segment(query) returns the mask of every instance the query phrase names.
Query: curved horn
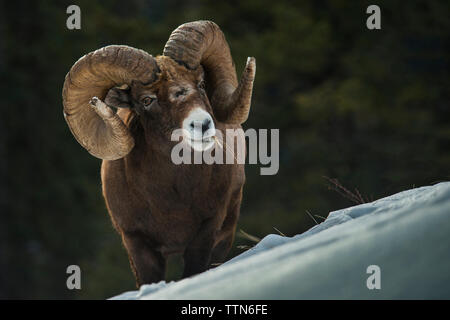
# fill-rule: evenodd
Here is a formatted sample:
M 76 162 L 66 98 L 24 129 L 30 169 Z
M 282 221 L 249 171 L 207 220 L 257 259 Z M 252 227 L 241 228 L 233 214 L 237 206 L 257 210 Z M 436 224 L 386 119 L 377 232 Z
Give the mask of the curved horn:
M 247 63 L 242 75 L 240 82 L 238 83 L 234 64 L 231 55 L 230 50 L 223 33 L 215 23 L 210 21 L 196 21 L 181 25 L 172 32 L 162 54 L 170 57 L 174 60 L 190 69 L 195 69 L 201 64 L 205 68 L 207 76 L 207 83 L 210 89 L 209 92 L 211 101 L 216 117 L 220 120 L 229 123 L 236 123 L 241 124 L 247 120 L 250 107 L 252 91 L 256 68 L 255 59 L 251 57 L 247 59 Z
M 84 56 L 77 61 L 66 76 L 62 93 L 65 119 L 72 133 L 79 143 L 90 153 L 98 158 L 109 160 L 115 160 L 123 157 L 129 153 L 134 146 L 134 140 L 128 129 L 119 117 L 108 107 L 101 102 L 99 104 L 97 97 L 103 100 L 107 92 L 111 87 L 124 84 L 130 85 L 132 80 L 137 80 L 147 84 L 156 80 L 158 67 L 154 58 L 144 51 L 130 47 L 113 45 L 99 49 Z

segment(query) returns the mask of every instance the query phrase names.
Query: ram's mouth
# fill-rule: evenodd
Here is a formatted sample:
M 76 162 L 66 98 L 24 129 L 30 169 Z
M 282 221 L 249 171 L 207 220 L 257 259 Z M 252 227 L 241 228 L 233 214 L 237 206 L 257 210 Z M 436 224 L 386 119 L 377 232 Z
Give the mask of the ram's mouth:
M 209 134 L 202 137 L 193 137 L 188 134 L 185 134 L 185 141 L 196 151 L 206 151 L 213 147 L 215 143 L 215 135 Z
M 196 151 L 206 151 L 210 149 L 214 144 L 214 137 L 208 137 L 198 140 L 190 138 L 187 139 L 188 144 Z

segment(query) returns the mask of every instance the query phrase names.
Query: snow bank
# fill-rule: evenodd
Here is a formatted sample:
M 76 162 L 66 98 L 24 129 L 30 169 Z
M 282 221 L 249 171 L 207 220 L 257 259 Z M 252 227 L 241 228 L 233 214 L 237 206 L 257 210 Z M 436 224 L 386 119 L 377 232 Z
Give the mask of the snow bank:
M 331 212 L 325 221 L 304 233 L 291 238 L 274 235 L 267 235 L 258 245 L 218 267 L 191 278 L 169 283 L 162 282 L 155 284 L 142 286 L 139 291 L 127 292 L 111 299 L 412 299 L 450 299 L 450 182 L 405 191 L 367 204 Z M 368 290 L 366 283 L 368 276 L 367 267 L 371 265 L 379 266 L 381 273 L 381 289 Z

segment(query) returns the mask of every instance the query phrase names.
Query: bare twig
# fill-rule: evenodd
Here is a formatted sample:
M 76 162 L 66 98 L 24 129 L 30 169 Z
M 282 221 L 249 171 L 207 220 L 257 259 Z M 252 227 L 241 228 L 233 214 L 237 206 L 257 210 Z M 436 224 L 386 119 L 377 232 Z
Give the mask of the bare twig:
M 319 224 L 315 218 L 313 216 L 307 209 L 306 212 L 316 224 Z
M 272 228 L 280 234 L 278 235 L 284 236 L 282 237 L 286 237 L 286 235 L 280 231 L 280 230 L 275 227 Z
M 244 245 L 240 245 L 236 247 L 239 249 L 246 250 L 247 250 L 253 247 L 254 246 Z
M 364 199 L 364 198 L 361 194 L 358 189 L 355 188 L 355 192 L 352 192 L 343 186 L 342 185 L 337 179 L 332 179 L 326 176 L 322 177 L 327 180 L 329 182 L 328 187 L 328 189 L 336 191 L 338 193 L 349 200 L 357 204 L 361 204 L 369 202 L 368 201 L 368 199 Z
M 219 266 L 223 263 L 211 263 L 211 266 L 215 267 L 218 266 Z
M 240 232 L 243 237 L 244 238 L 245 238 L 253 242 L 257 243 L 261 241 L 261 239 L 255 236 L 251 235 L 247 233 L 241 229 L 240 228 Z
M 326 218 L 319 215 L 314 214 L 316 215 L 313 216 L 320 218 L 324 220 L 326 220 Z
M 358 189 L 356 188 L 355 187 L 356 194 L 358 198 L 361 203 L 365 203 L 366 202 L 361 195 Z

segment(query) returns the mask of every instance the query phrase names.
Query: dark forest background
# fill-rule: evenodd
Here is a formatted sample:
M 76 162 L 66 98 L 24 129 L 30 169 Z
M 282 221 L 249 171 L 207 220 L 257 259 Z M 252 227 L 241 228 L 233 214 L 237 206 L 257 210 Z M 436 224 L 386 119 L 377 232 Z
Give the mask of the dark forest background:
M 160 54 L 172 30 L 184 22 L 202 19 L 213 20 L 222 28 L 229 42 L 239 75 L 248 56 L 256 56 L 257 70 L 251 114 L 243 128 L 280 128 L 280 170 L 276 176 L 259 176 L 259 165 L 247 165 L 247 180 L 238 228 L 258 237 L 276 232 L 274 227 L 289 236 L 304 232 L 315 224 L 306 211 L 324 218 L 331 211 L 355 204 L 330 189 L 324 176 L 337 179 L 352 192 L 356 187 L 365 198 L 375 199 L 407 189 L 450 179 L 450 94 L 449 65 L 450 1 L 371 1 L 317 0 L 312 1 L 260 0 L 208 1 L 204 0 L 102 1 L 1 1 L 0 7 L 0 298 L 105 298 L 135 288 L 126 253 L 108 217 L 101 193 L 100 178 L 100 161 L 89 155 L 73 138 L 63 118 L 61 92 L 65 75 L 76 60 L 86 53 L 108 44 L 125 44 L 143 49 L 154 55 Z M 82 272 L 82 290 L 69 291 L 66 287 L 66 267 L 72 264 L 80 265 Z M 381 6 L 382 29 L 371 31 L 366 28 L 366 8 L 370 3 Z M 79 4 L 82 14 L 81 30 L 68 30 L 66 9 L 69 4 Z M 243 251 L 237 245 L 252 245 L 246 238 L 237 237 L 230 257 Z

